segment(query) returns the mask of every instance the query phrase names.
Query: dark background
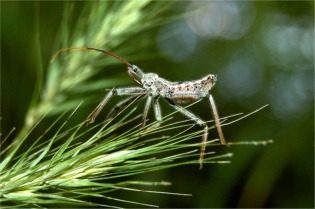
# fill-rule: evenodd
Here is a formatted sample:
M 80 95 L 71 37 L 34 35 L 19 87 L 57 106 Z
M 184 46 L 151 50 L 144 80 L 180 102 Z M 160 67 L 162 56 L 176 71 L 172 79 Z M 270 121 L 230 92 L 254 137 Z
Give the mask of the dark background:
M 266 104 L 270 106 L 248 118 L 223 128 L 224 133 L 227 141 L 255 141 L 273 139 L 274 143 L 267 146 L 232 146 L 226 151 L 234 153 L 231 164 L 219 164 L 207 165 L 200 172 L 196 166 L 184 166 L 134 177 L 134 179 L 152 181 L 170 181 L 174 185 L 160 190 L 174 192 L 191 193 L 194 197 L 184 197 L 139 193 L 131 193 L 131 197 L 164 207 L 276 207 L 291 208 L 314 207 L 314 3 L 310 1 L 220 2 L 178 2 L 169 10 L 169 14 L 188 11 L 192 8 L 208 7 L 207 12 L 177 20 L 150 31 L 151 35 L 151 42 L 148 47 L 139 49 L 139 53 L 152 54 L 156 57 L 135 63 L 146 72 L 155 72 L 167 79 L 177 81 L 197 79 L 209 73 L 218 74 L 218 83 L 212 91 L 221 116 L 242 112 L 248 113 Z M 40 41 L 43 69 L 47 68 L 49 61 L 56 49 L 56 38 L 60 25 L 64 2 L 45 2 L 38 4 L 31 2 L 1 2 L 1 131 L 5 136 L 14 125 L 18 130 L 24 125 L 24 119 L 37 79 L 37 67 L 35 48 L 37 37 Z M 209 106 L 206 100 L 190 108 L 197 114 L 210 121 L 211 117 Z M 75 8 L 74 17 L 85 6 L 85 2 L 73 2 Z M 39 35 L 35 29 L 35 7 L 39 7 Z M 172 111 L 165 102 L 161 102 L 164 114 Z M 125 192 L 116 195 L 130 197 L 130 192 Z M 209 138 L 217 137 L 216 132 L 212 131 Z

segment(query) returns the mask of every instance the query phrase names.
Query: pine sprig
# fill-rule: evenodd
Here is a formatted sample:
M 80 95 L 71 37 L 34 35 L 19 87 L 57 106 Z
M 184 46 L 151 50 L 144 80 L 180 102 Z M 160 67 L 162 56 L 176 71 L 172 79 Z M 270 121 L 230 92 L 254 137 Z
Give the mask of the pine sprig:
M 188 148 L 180 143 L 189 142 L 194 138 L 200 138 L 201 131 L 186 133 L 194 125 L 189 122 L 183 123 L 169 124 L 153 130 L 153 123 L 141 128 L 136 126 L 118 135 L 114 135 L 120 127 L 126 127 L 138 117 L 129 117 L 135 109 L 129 112 L 123 118 L 116 121 L 110 119 L 87 129 L 81 122 L 71 130 L 63 130 L 70 117 L 62 123 L 51 138 L 45 139 L 46 143 L 42 143 L 38 139 L 26 152 L 11 158 L 11 166 L 0 173 L 1 202 L 4 206 L 14 202 L 28 207 L 51 204 L 84 204 L 92 206 L 108 206 L 90 202 L 80 199 L 84 197 L 96 197 L 145 206 L 153 206 L 146 204 L 120 199 L 110 196 L 106 193 L 116 190 L 147 191 L 132 187 L 136 185 L 163 186 L 170 184 L 165 182 L 140 182 L 124 181 L 111 184 L 111 180 L 152 171 L 159 170 L 186 164 L 198 164 L 199 149 L 192 149 L 188 151 L 179 151 Z M 229 162 L 224 159 L 232 154 L 217 156 L 210 152 L 205 159 L 205 163 Z M 170 129 L 179 131 L 177 135 L 163 137 L 163 140 L 151 137 L 159 132 L 165 133 Z M 147 192 L 154 193 L 176 194 L 169 192 L 149 191 Z M 62 117 L 60 117 L 49 128 L 53 128 Z M 158 157 L 165 153 L 168 157 Z M 65 142 L 57 146 L 59 141 Z M 198 142 L 194 147 L 201 146 Z M 117 205 L 110 205 L 111 208 Z M 166 116 L 166 120 L 171 116 Z M 91 134 L 89 138 L 85 136 Z
M 110 119 L 90 127 L 86 127 L 83 122 L 70 129 L 65 127 L 74 114 L 78 114 L 79 108 L 75 109 L 73 113 L 64 120 L 65 114 L 61 115 L 48 129 L 57 128 L 54 135 L 49 138 L 41 135 L 24 153 L 16 154 L 23 144 L 19 145 L 13 152 L 16 156 L 11 154 L 5 160 L 10 159 L 7 163 L 3 161 L 0 165 L 2 169 L 0 173 L 0 201 L 3 206 L 41 207 L 47 205 L 65 204 L 108 207 L 117 208 L 120 203 L 136 204 L 135 206 L 155 207 L 155 205 L 118 198 L 111 195 L 111 191 L 122 190 L 133 192 L 146 192 L 160 194 L 189 196 L 189 194 L 156 191 L 136 188 L 147 186 L 167 186 L 171 184 L 163 181 L 159 182 L 125 181 L 121 180 L 131 176 L 188 164 L 198 165 L 200 143 L 192 143 L 192 139 L 201 140 L 202 130 L 193 132 L 189 131 L 195 124 L 188 120 L 173 123 L 169 122 L 174 112 L 164 118 L 163 126 L 156 128 L 154 122 L 143 127 L 129 125 L 140 118 L 132 116 L 136 108 L 121 111 L 121 117 Z M 229 163 L 228 157 L 232 157 L 231 153 L 219 155 L 212 151 L 205 154 L 204 164 L 219 163 Z M 101 199 L 114 201 L 113 205 L 106 205 L 88 201 L 93 196 Z M 254 145 L 271 143 L 269 140 L 260 142 L 249 142 L 245 143 Z M 207 142 L 208 146 L 218 146 L 218 139 Z M 129 127 L 125 132 L 117 131 L 125 127 Z M 165 135 L 169 132 L 173 134 L 174 130 L 177 134 Z
M 155 128 L 155 122 L 142 127 L 133 124 L 139 117 L 132 116 L 135 108 L 124 111 L 116 118 L 88 127 L 82 122 L 69 128 L 68 125 L 72 118 L 80 109 L 78 105 L 82 99 L 69 99 L 69 93 L 77 91 L 86 95 L 99 89 L 112 88 L 117 81 L 107 78 L 100 79 L 95 82 L 87 81 L 98 72 L 97 68 L 101 66 L 105 69 L 115 63 L 114 59 L 107 58 L 97 53 L 68 52 L 61 55 L 47 68 L 47 76 L 40 98 L 35 98 L 27 113 L 24 126 L 17 136 L 9 149 L 1 149 L 2 160 L 0 164 L 0 202 L 2 207 L 43 207 L 69 204 L 84 206 L 96 206 L 118 208 L 121 203 L 128 203 L 134 206 L 156 207 L 154 205 L 118 198 L 111 195 L 111 191 L 124 190 L 132 192 L 146 192 L 160 194 L 189 196 L 186 194 L 165 192 L 142 189 L 146 186 L 167 186 L 171 184 L 163 181 L 159 182 L 125 181 L 126 177 L 188 164 L 198 164 L 200 143 L 192 143 L 192 139 L 200 140 L 202 131 L 191 132 L 190 130 L 195 124 L 190 121 L 170 122 L 171 114 L 163 118 L 163 126 Z M 76 46 L 87 46 L 114 51 L 129 61 L 134 59 L 128 55 L 137 53 L 139 57 L 144 59 L 145 55 L 138 54 L 139 43 L 131 44 L 130 39 L 134 36 L 166 22 L 171 18 L 165 18 L 160 14 L 171 5 L 168 1 L 158 1 L 153 3 L 149 1 L 105 1 L 98 4 L 87 2 L 81 14 L 74 25 L 71 19 L 72 4 L 67 4 L 62 22 L 58 46 L 54 52 L 63 47 Z M 204 164 L 217 163 L 227 163 L 232 154 L 217 155 L 212 151 L 205 155 Z M 41 136 L 34 139 L 32 133 L 36 131 L 43 119 L 49 119 L 53 115 L 59 115 L 58 119 L 53 120 Z M 92 197 L 113 202 L 111 205 L 88 200 Z M 208 146 L 218 145 L 217 140 L 208 141 Z M 61 112 L 76 109 L 65 119 L 68 114 Z M 129 46 L 124 47 L 129 40 Z M 144 46 L 150 42 L 144 41 Z M 177 134 L 171 134 L 175 129 Z M 74 29 L 70 31 L 72 24 Z M 46 134 L 51 131 L 52 135 Z M 28 144 L 29 139 L 32 143 Z

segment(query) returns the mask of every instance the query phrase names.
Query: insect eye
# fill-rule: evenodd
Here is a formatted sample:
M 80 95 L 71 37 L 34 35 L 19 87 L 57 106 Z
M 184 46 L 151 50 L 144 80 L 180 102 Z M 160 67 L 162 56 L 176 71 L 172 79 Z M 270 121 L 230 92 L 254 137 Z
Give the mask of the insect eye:
M 134 72 L 137 72 L 138 71 L 138 67 L 134 65 L 133 64 L 132 68 Z

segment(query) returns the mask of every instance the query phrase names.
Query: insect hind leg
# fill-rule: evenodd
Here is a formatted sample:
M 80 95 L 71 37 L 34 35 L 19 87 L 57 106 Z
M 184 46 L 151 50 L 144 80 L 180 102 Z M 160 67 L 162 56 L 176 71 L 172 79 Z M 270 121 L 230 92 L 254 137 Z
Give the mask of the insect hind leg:
M 222 129 L 220 124 L 218 112 L 213 98 L 211 94 L 209 94 L 209 98 L 210 106 L 211 106 L 214 119 L 215 123 L 219 136 L 219 137 L 221 144 L 222 144 L 226 145 L 226 141 L 225 141 Z
M 201 148 L 199 161 L 200 167 L 201 170 L 203 167 L 203 162 L 206 146 L 208 135 L 208 127 L 205 121 L 204 121 L 189 111 L 176 104 L 171 100 L 167 98 L 165 98 L 168 102 L 173 108 L 181 113 L 185 116 L 193 120 L 200 126 L 204 128 L 204 132 L 202 138 L 202 143 Z

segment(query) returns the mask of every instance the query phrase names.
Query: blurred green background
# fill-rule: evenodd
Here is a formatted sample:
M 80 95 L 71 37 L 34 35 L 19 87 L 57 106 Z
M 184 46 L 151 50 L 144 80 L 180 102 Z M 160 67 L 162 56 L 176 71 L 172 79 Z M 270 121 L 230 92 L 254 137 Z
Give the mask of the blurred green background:
M 243 120 L 222 128 L 227 141 L 253 141 L 273 139 L 274 143 L 267 146 L 235 146 L 214 150 L 221 153 L 230 152 L 234 153 L 231 164 L 219 164 L 207 165 L 200 172 L 196 166 L 184 166 L 133 177 L 138 180 L 157 181 L 163 180 L 172 182 L 173 186 L 159 189 L 172 192 L 191 193 L 193 197 L 182 197 L 142 193 L 116 192 L 118 196 L 140 200 L 164 207 L 272 207 L 294 208 L 314 208 L 314 1 L 269 1 L 261 2 L 241 1 L 187 1 L 174 3 L 164 15 L 182 14 L 186 15 L 147 31 L 147 35 L 140 34 L 132 38 L 132 43 L 124 43 L 123 48 L 133 47 L 135 54 L 147 54 L 147 58 L 133 62 L 146 72 L 155 72 L 167 79 L 175 81 L 194 80 L 211 73 L 218 75 L 218 82 L 212 91 L 221 117 L 241 112 L 248 113 L 268 103 L 267 108 Z M 30 102 L 40 76 L 44 79 L 51 58 L 58 49 L 68 45 L 61 45 L 57 38 L 59 34 L 66 2 L 1 2 L 1 131 L 4 136 L 14 127 L 21 129 Z M 212 119 L 209 106 L 206 100 L 190 108 L 193 112 L 208 120 Z M 117 86 L 134 85 L 125 72 L 125 65 L 116 65 L 114 75 L 122 76 L 123 82 Z M 69 24 L 70 32 L 77 18 L 87 2 L 71 2 L 73 25 Z M 164 115 L 173 111 L 165 102 L 161 102 Z M 98 91 L 99 98 L 87 109 L 91 110 L 102 97 L 103 92 Z M 211 130 L 210 138 L 217 137 L 216 132 Z M 107 72 L 101 72 L 98 76 L 108 76 Z M 185 119 L 181 115 L 177 115 L 178 119 Z M 37 72 L 40 68 L 45 70 L 41 73 Z M 40 57 L 37 53 L 40 45 Z M 201 11 L 190 14 L 194 10 Z

